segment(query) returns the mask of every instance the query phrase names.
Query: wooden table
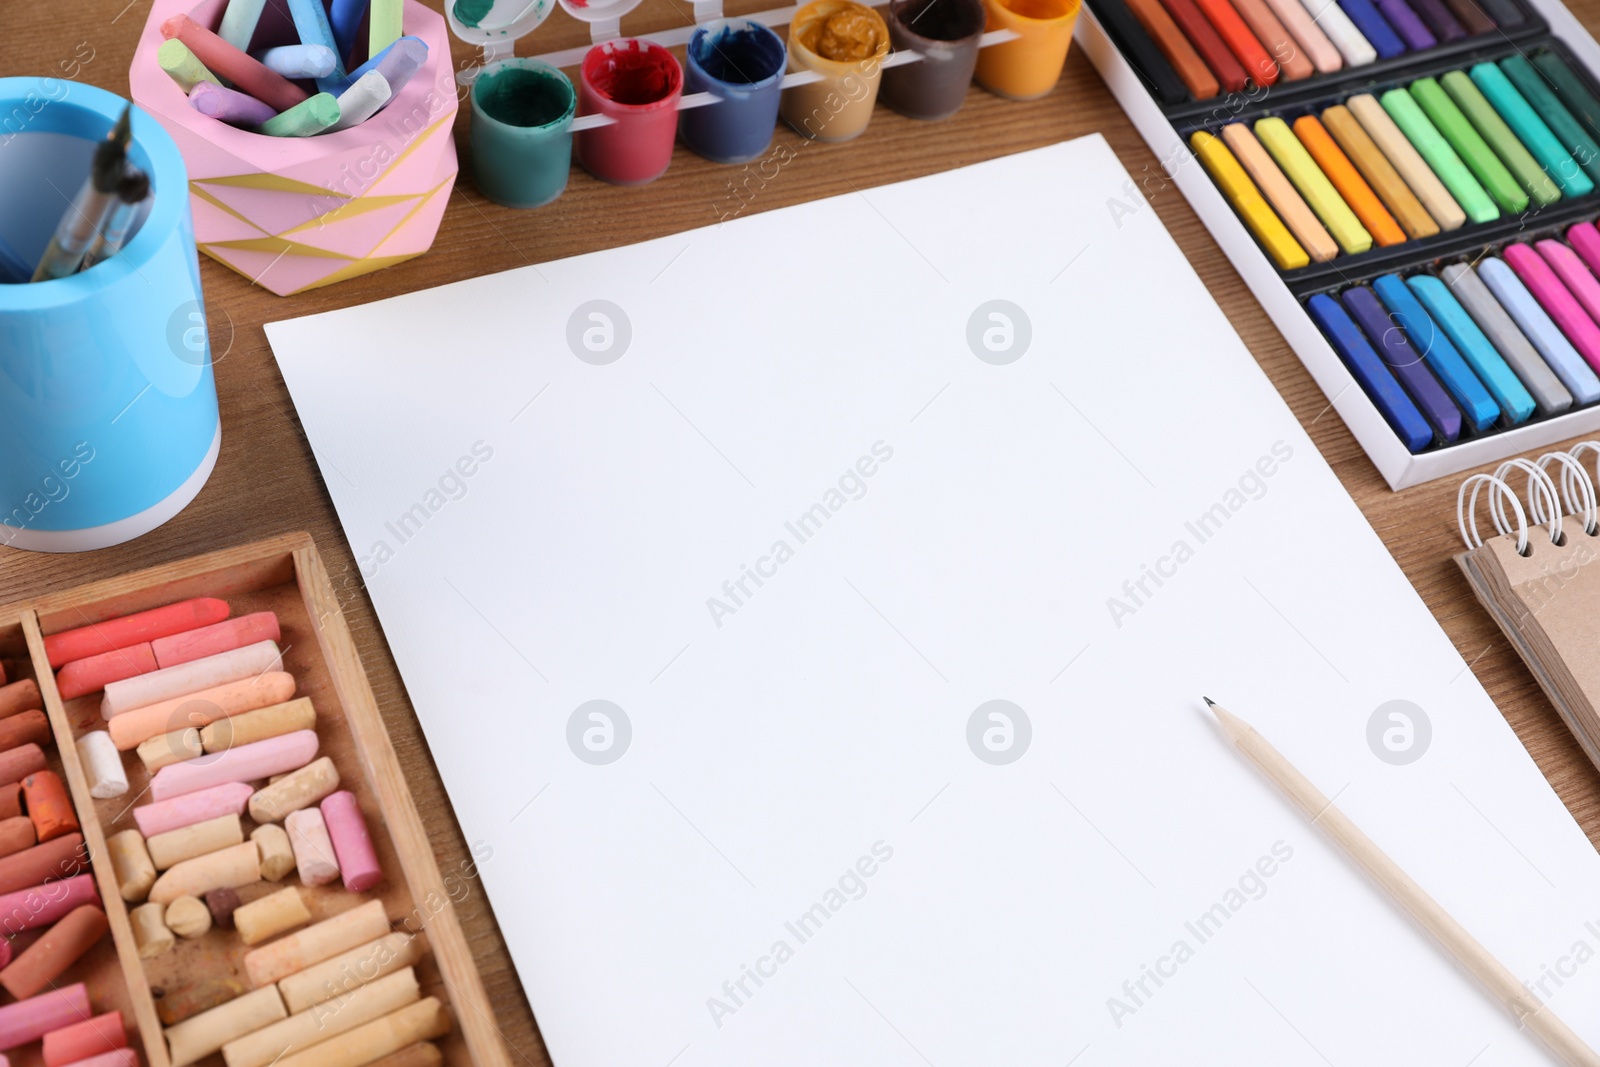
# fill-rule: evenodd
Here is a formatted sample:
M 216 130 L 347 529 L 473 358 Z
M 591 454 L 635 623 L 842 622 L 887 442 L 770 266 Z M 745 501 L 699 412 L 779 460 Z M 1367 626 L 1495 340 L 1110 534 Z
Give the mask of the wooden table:
M 714 166 L 679 147 L 667 176 L 646 188 L 614 189 L 576 170 L 566 193 L 553 205 L 529 213 L 503 209 L 485 201 L 471 181 L 465 105 L 456 124 L 463 168 L 432 252 L 398 266 L 294 298 L 278 298 L 212 261 L 201 260 L 225 431 L 220 458 L 209 484 L 187 510 L 160 529 L 130 544 L 86 555 L 46 556 L 0 548 L 0 603 L 286 531 L 305 530 L 317 538 L 443 867 L 455 866 L 468 853 L 263 332 L 263 322 L 328 310 L 510 268 L 656 237 L 715 222 L 732 212 L 757 212 L 897 181 L 1097 132 L 1105 135 L 1241 335 L 1593 842 L 1600 842 L 1600 773 L 1588 762 L 1509 645 L 1476 603 L 1449 557 L 1460 547 L 1454 524 L 1455 476 L 1394 495 L 1204 229 L 1082 55 L 1074 50 L 1060 85 L 1046 99 L 1008 103 L 974 87 L 961 113 L 938 126 L 914 123 L 879 107 L 865 136 L 846 145 L 810 144 L 783 129 L 777 139 L 793 151 L 777 170 Z M 6 4 L 6 31 L 0 35 L 0 73 L 62 76 L 75 68 L 80 79 L 126 95 L 127 70 L 150 0 L 76 0 L 62 5 L 26 0 Z M 458 905 L 515 1061 L 538 1065 L 549 1061 L 492 915 L 480 891 Z M 626 20 L 629 33 L 689 24 L 689 6 L 679 0 L 648 0 Z M 526 55 L 584 44 L 587 30 L 558 11 L 519 52 Z M 1573 0 L 1573 9 L 1591 30 L 1600 26 L 1600 0 Z M 729 14 L 775 6 L 766 0 L 727 0 Z M 456 65 L 473 63 L 474 51 L 457 42 Z M 465 329 L 459 358 L 472 359 L 472 335 Z

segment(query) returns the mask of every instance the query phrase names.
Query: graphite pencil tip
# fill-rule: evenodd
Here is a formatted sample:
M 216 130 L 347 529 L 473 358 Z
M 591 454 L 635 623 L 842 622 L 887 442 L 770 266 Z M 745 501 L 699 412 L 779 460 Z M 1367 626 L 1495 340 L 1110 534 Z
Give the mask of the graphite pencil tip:
M 1216 703 L 1208 697 L 1202 697 L 1202 698 L 1208 707 L 1215 707 Z

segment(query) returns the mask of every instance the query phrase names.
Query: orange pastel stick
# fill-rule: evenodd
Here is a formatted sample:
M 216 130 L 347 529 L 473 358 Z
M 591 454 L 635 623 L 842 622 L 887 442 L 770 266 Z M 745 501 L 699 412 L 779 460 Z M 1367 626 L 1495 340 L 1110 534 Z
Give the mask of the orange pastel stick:
M 79 831 L 80 826 L 63 782 L 53 771 L 46 770 L 27 776 L 22 783 L 24 800 L 29 818 L 33 824 L 39 842 L 43 843 L 66 834 Z
M 1379 246 L 1385 247 L 1404 242 L 1407 238 L 1395 220 L 1318 119 L 1310 114 L 1295 120 L 1292 129 L 1313 159 Z
M 1258 85 L 1267 86 L 1275 84 L 1279 77 L 1279 67 L 1242 19 L 1229 0 L 1196 0 L 1197 5 L 1229 49 Z

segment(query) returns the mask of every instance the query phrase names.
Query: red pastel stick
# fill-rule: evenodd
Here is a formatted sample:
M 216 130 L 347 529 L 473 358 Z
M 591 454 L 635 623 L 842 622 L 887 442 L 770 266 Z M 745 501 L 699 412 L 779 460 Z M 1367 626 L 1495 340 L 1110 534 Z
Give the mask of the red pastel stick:
M 237 88 L 279 111 L 285 111 L 308 98 L 308 94 L 293 83 L 227 42 L 184 13 L 167 18 L 160 27 L 163 38 L 180 40 L 206 68 L 213 73 L 234 83 Z
M 68 662 L 134 646 L 160 638 L 220 622 L 228 617 L 230 609 L 226 602 L 212 598 L 197 598 L 48 636 L 43 640 L 51 668 L 59 668 Z
M 57 686 L 63 700 L 70 700 L 102 689 L 108 683 L 152 672 L 159 668 L 150 644 L 146 642 L 137 645 L 66 663 L 57 673 Z
M 1228 48 L 1259 85 L 1269 86 L 1277 82 L 1280 72 L 1276 63 L 1228 0 L 1195 0 L 1206 19 L 1211 23 Z
M 279 641 L 281 637 L 279 622 L 274 612 L 258 612 L 152 641 L 152 649 L 159 667 L 167 668 L 263 641 Z
M 1217 32 L 1195 4 L 1194 0 L 1161 0 L 1162 4 L 1226 91 L 1237 92 L 1245 88 L 1248 78 L 1245 69 L 1234 56 Z

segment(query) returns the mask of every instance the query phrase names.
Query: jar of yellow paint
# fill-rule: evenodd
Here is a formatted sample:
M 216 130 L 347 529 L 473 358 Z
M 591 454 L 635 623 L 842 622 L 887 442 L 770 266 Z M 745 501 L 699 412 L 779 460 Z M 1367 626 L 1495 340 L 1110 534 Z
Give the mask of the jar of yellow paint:
M 863 132 L 869 123 L 877 96 L 882 68 L 890 43 L 888 28 L 878 11 L 851 0 L 814 0 L 799 9 L 788 27 L 789 72 L 811 72 L 817 79 L 784 90 L 780 110 L 782 118 L 801 135 L 824 142 L 848 141 Z
M 1040 97 L 1052 90 L 1059 79 L 1069 47 L 1081 0 L 985 0 L 988 31 L 1007 30 L 1016 34 L 1016 38 L 980 49 L 975 79 L 987 89 L 1003 97 L 1022 100 Z

